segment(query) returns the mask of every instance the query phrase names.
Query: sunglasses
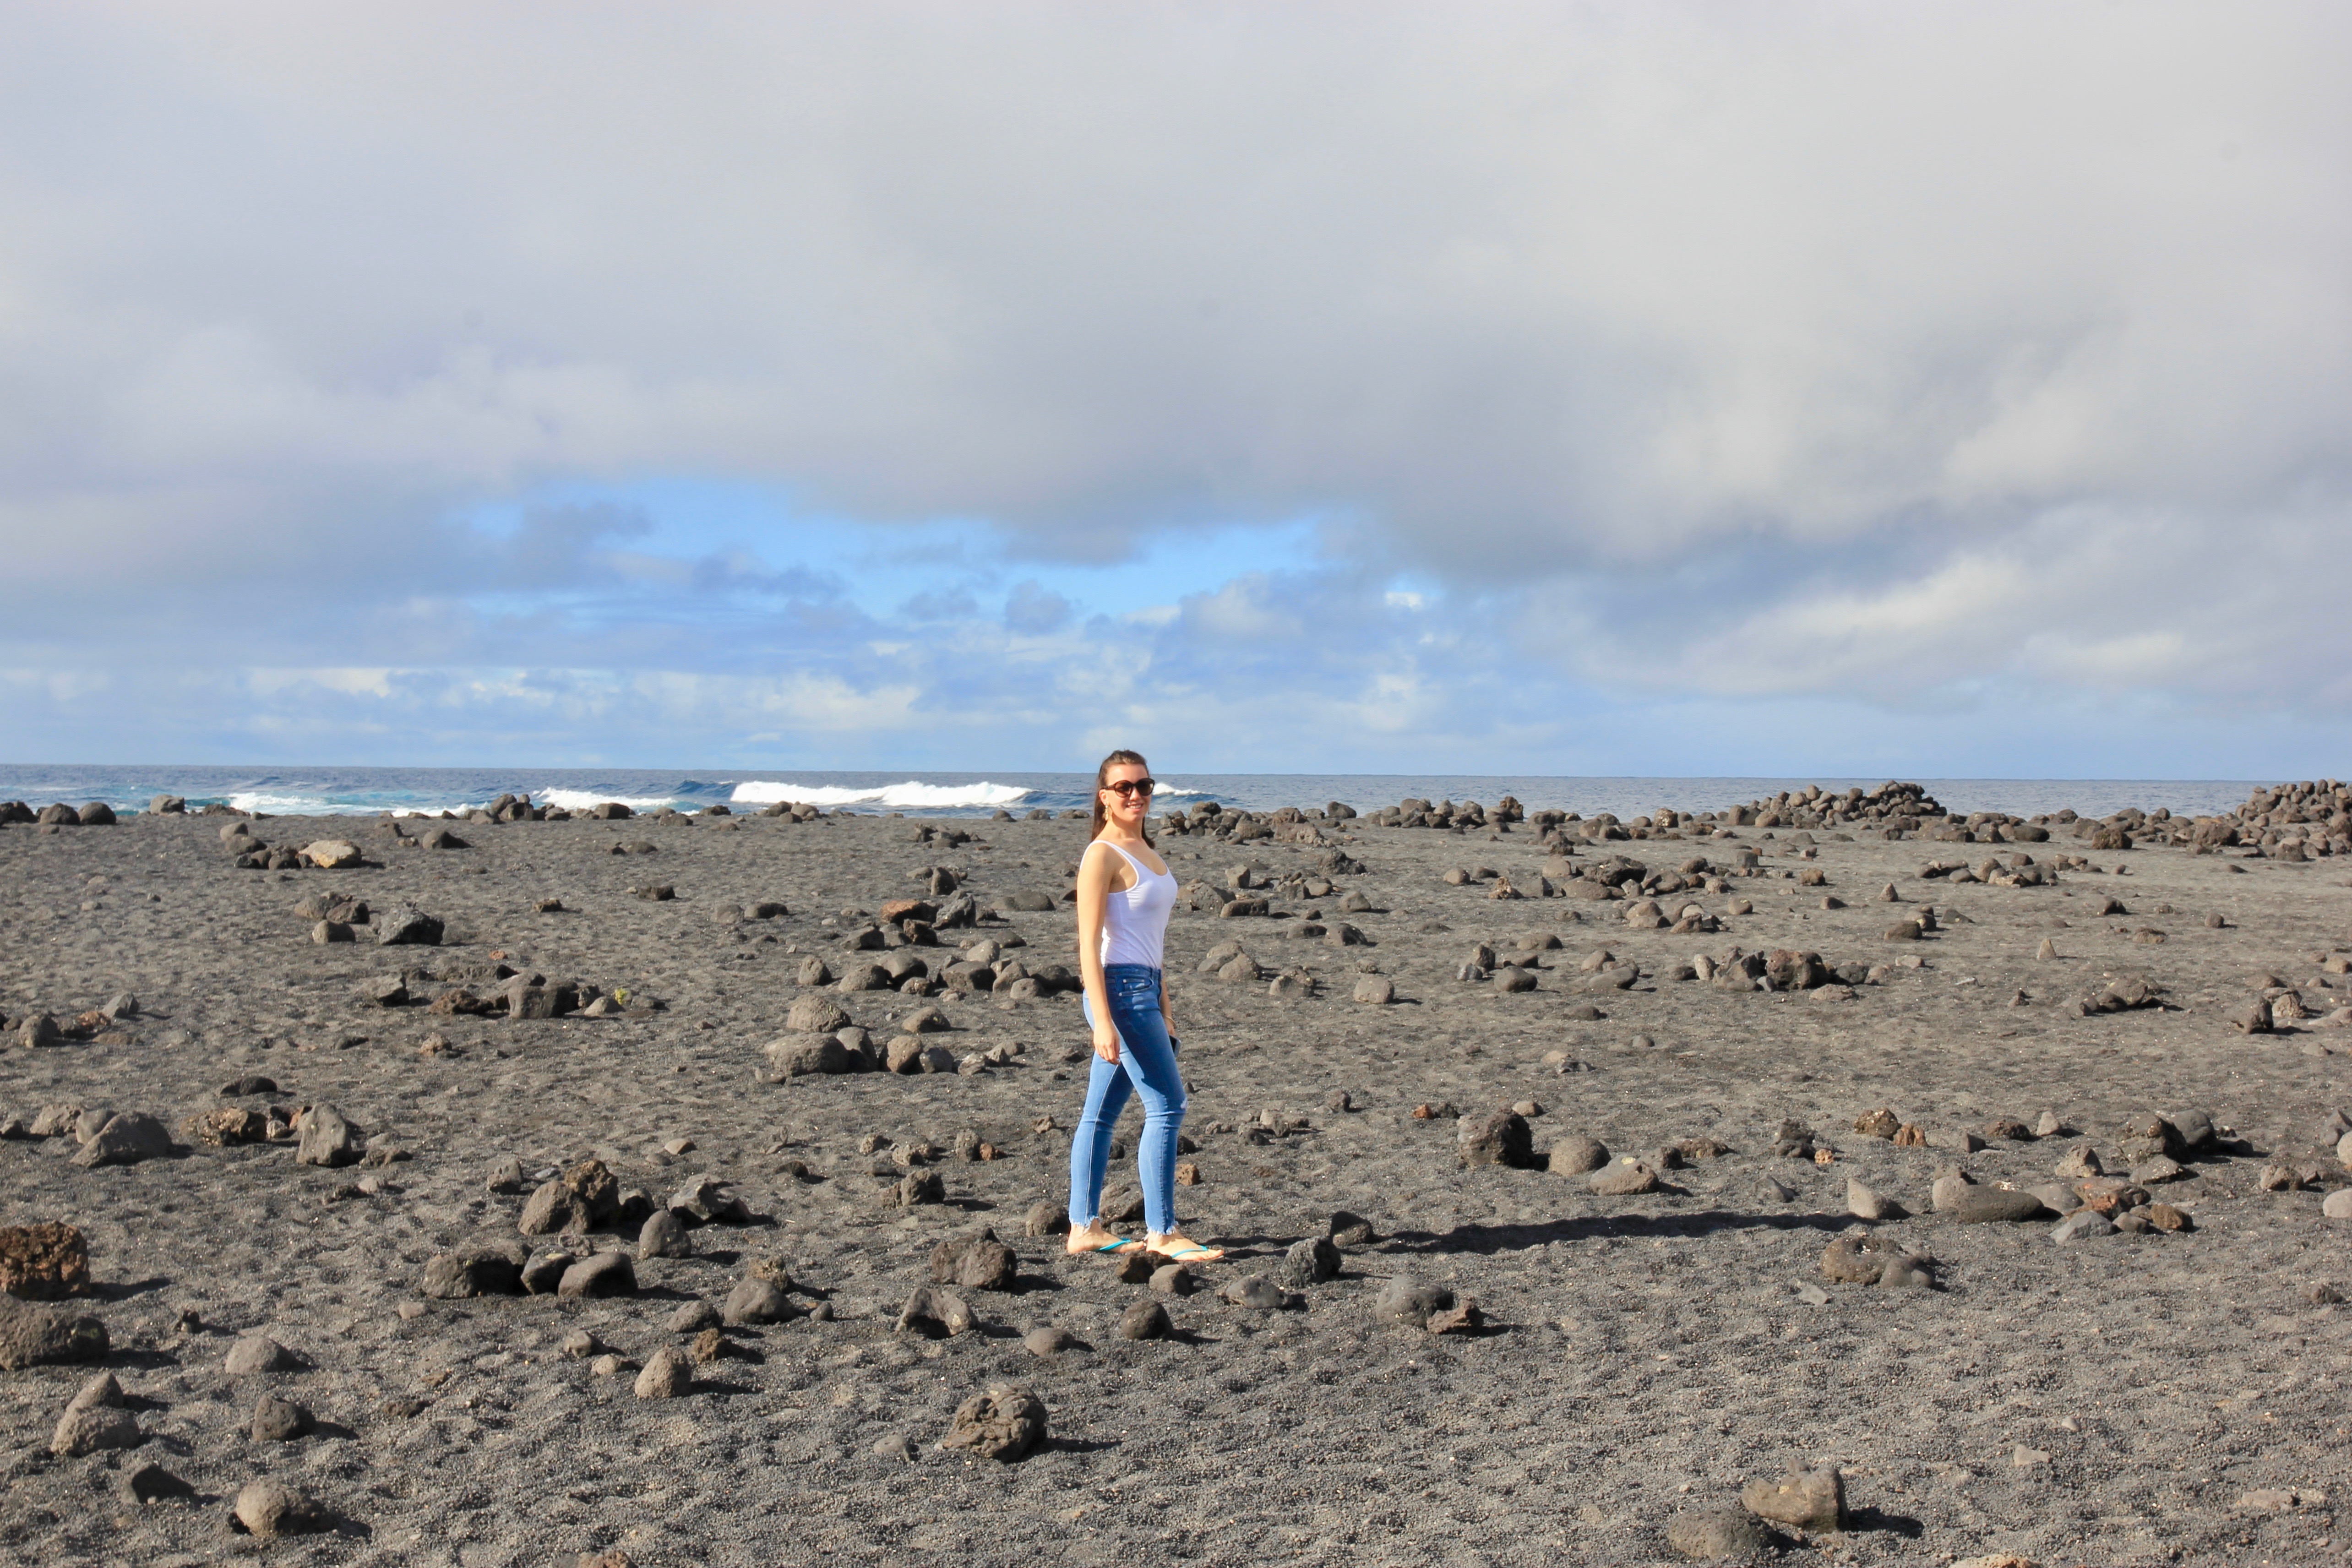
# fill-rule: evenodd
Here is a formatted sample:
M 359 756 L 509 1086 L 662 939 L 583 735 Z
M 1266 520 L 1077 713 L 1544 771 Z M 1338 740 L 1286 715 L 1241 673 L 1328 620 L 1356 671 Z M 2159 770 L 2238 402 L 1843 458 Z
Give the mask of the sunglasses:
M 1103 788 L 1115 792 L 1124 799 L 1130 798 L 1137 795 L 1150 795 L 1156 791 L 1156 780 L 1147 777 L 1140 780 L 1129 781 L 1123 780 L 1104 784 Z

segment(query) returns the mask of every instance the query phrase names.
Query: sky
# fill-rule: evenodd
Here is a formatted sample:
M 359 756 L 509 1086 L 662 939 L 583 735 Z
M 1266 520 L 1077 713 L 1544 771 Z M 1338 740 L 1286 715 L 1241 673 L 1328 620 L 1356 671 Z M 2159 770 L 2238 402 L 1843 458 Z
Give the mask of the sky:
M 2352 731 L 2352 11 L 2337 4 L 1158 4 L 394 5 L 11 5 L 0 59 L 0 762 L 1075 769 L 1130 744 L 1171 771 L 2199 778 L 2342 776 Z

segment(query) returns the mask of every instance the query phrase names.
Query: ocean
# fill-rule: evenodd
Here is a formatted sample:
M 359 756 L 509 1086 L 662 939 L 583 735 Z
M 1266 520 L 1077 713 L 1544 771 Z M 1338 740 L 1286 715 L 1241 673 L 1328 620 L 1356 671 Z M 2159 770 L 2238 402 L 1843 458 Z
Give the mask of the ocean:
M 952 817 L 987 816 L 997 809 L 1059 811 L 1090 805 L 1092 780 L 1087 773 L 843 772 L 747 769 L 584 770 L 541 768 L 279 768 L 0 764 L 0 797 L 40 805 L 102 800 L 117 809 L 141 809 L 157 793 L 184 795 L 192 809 L 215 802 L 268 815 L 331 816 L 462 809 L 509 792 L 571 808 L 614 800 L 644 811 L 669 805 L 688 811 L 722 802 L 741 810 L 784 799 L 863 812 Z M 1162 781 L 1161 808 L 1204 800 L 1253 810 L 1340 801 L 1365 811 L 1411 797 L 1493 803 L 1507 793 L 1526 806 L 1634 816 L 1660 807 L 1707 811 L 1818 783 L 1823 789 L 1874 788 L 1885 779 L 1274 773 L 1263 774 L 1171 774 Z M 2028 816 L 2070 808 L 2084 816 L 2104 816 L 2126 806 L 2194 816 L 2231 810 L 2268 781 L 1919 779 L 1951 811 L 2000 810 Z

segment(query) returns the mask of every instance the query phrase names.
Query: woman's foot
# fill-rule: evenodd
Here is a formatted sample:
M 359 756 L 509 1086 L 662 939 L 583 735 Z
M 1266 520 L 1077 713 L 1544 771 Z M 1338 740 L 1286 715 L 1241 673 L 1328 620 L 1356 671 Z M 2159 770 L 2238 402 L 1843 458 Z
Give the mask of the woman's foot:
M 1150 1236 L 1144 1246 L 1152 1253 L 1168 1258 L 1172 1262 L 1189 1264 L 1215 1262 L 1225 1257 L 1223 1249 L 1206 1247 L 1175 1231 L 1165 1234 Z
M 1143 1244 L 1134 1238 L 1118 1237 L 1097 1220 L 1083 1227 L 1074 1227 L 1067 1239 L 1066 1251 L 1071 1255 L 1120 1256 L 1141 1248 Z

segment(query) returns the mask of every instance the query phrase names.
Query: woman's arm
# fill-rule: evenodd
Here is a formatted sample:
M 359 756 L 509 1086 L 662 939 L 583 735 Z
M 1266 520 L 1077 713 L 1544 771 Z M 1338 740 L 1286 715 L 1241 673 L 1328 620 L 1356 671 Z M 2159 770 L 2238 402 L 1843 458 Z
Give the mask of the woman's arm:
M 1118 1061 L 1118 1037 L 1112 1022 L 1101 955 L 1101 945 L 1112 879 L 1120 858 L 1097 843 L 1090 843 L 1082 858 L 1077 881 L 1077 945 L 1083 988 L 1093 1015 L 1093 1049 L 1105 1061 Z

